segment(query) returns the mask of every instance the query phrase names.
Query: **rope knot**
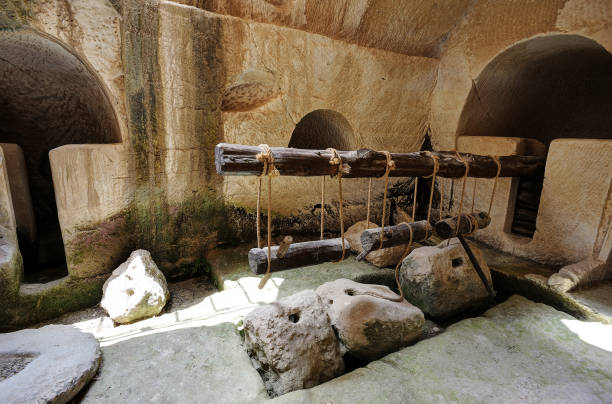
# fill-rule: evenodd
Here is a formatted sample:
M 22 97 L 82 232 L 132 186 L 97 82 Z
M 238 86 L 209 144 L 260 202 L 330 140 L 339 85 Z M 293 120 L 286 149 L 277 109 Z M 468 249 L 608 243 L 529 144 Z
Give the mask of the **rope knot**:
M 276 168 L 274 164 L 274 157 L 271 148 L 266 144 L 261 144 L 257 147 L 261 147 L 262 152 L 256 155 L 256 159 L 264 163 L 264 166 L 261 175 L 276 176 L 280 176 L 279 172 Z

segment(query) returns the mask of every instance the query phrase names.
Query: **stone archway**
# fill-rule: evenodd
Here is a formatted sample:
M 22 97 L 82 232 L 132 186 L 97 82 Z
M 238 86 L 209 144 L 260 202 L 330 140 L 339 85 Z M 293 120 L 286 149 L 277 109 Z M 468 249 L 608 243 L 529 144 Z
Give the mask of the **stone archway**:
M 334 148 L 338 150 L 351 150 L 354 142 L 354 132 L 348 120 L 341 113 L 328 109 L 319 109 L 306 114 L 297 124 L 293 132 L 287 147 L 307 149 L 319 149 Z
M 550 35 L 537 37 L 517 43 L 500 53 L 488 64 L 474 81 L 461 114 L 457 131 L 457 136 L 489 136 L 529 138 L 538 140 L 548 147 L 551 141 L 559 138 L 612 139 L 612 54 L 594 41 L 578 35 Z M 544 176 L 542 172 L 538 178 L 526 179 L 518 182 L 513 218 L 511 226 L 512 233 L 528 237 L 533 237 Z
M 105 143 L 121 142 L 120 131 L 115 113 L 101 81 L 91 67 L 65 45 L 48 35 L 29 29 L 17 29 L 0 32 L 0 108 L 3 112 L 0 118 L 0 143 L 11 144 L 18 154 L 21 149 L 26 167 L 19 173 L 9 173 L 9 178 L 28 173 L 25 188 L 31 195 L 31 203 L 35 224 L 33 234 L 31 225 L 26 238 L 23 223 L 17 223 L 20 248 L 24 257 L 26 279 L 43 269 L 53 268 L 54 277 L 61 276 L 67 272 L 48 154 L 50 150 L 66 144 Z M 11 184 L 12 193 L 23 192 L 24 186 L 17 189 Z

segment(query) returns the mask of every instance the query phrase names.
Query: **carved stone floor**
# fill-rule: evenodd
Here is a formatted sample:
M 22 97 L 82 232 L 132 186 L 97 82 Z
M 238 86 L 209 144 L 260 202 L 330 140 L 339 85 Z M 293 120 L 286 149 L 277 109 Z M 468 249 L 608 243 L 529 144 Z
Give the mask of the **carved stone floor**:
M 170 285 L 172 295 L 179 297 L 165 314 L 133 324 L 114 327 L 111 321 L 98 309 L 93 308 L 59 318 L 56 322 L 73 323 L 80 328 L 91 332 L 101 341 L 103 360 L 99 373 L 75 401 L 87 403 L 126 402 L 194 403 L 278 402 L 283 403 L 319 403 L 492 402 L 612 402 L 612 325 L 583 321 L 543 304 L 535 303 L 520 296 L 512 296 L 479 316 L 462 320 L 450 326 L 441 334 L 422 341 L 312 389 L 296 391 L 271 400 L 267 396 L 262 382 L 243 349 L 236 325 L 244 315 L 257 306 L 340 277 L 366 282 L 393 284 L 393 271 L 373 267 L 350 258 L 341 263 L 331 263 L 275 273 L 263 290 L 256 289 L 259 279 L 249 274 L 242 254 L 230 251 L 210 260 L 225 288 L 218 293 L 196 280 Z M 497 267 L 506 267 L 497 261 Z

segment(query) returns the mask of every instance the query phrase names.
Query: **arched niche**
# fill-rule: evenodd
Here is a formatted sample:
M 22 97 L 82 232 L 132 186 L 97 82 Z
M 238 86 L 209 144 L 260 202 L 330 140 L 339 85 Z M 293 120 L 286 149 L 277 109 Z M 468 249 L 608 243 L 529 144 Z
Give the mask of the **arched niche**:
M 350 150 L 354 142 L 354 132 L 348 120 L 341 113 L 328 109 L 319 109 L 306 114 L 297 124 L 291 136 L 288 147 L 307 149 L 319 149 L 334 148 L 338 150 Z
M 20 238 L 20 248 L 24 257 L 26 279 L 34 273 L 46 268 L 53 268 L 54 277 L 67 273 L 49 160 L 49 151 L 65 144 L 117 143 L 121 141 L 119 125 L 113 108 L 101 81 L 91 67 L 73 51 L 56 39 L 33 29 L 18 29 L 0 31 L 0 136 L 0 143 L 18 145 L 24 157 L 32 208 L 35 219 L 36 235 L 33 241 Z
M 577 35 L 547 35 L 533 38 L 513 45 L 496 56 L 483 70 L 474 81 L 461 114 L 457 131 L 457 136 L 489 136 L 529 138 L 538 140 L 547 147 L 554 140 L 559 138 L 612 139 L 612 54 L 593 40 Z M 531 238 L 534 232 L 543 180 L 543 173 L 535 178 L 521 179 L 518 183 L 511 228 L 513 233 Z

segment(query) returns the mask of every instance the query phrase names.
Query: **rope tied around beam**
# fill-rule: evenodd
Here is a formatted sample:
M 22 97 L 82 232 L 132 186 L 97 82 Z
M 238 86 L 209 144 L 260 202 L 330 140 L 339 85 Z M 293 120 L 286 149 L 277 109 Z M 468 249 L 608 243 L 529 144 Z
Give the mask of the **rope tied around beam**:
M 391 170 L 395 169 L 395 162 L 392 160 L 390 152 L 386 151 L 381 151 L 381 153 L 385 154 L 386 158 L 386 168 L 385 172 L 383 176 L 385 180 L 383 201 L 382 212 L 381 226 L 380 241 L 380 247 L 382 250 L 384 239 L 384 232 L 386 212 L 386 207 L 388 188 L 388 180 L 389 174 Z
M 274 157 L 270 147 L 266 144 L 260 144 L 261 153 L 257 154 L 256 159 L 264 164 L 262 172 L 258 179 L 257 210 L 256 224 L 257 230 L 257 238 L 258 248 L 261 248 L 260 211 L 261 188 L 262 176 L 268 176 L 268 203 L 267 208 L 268 212 L 267 223 L 267 248 L 268 252 L 267 257 L 267 269 L 265 274 L 258 286 L 259 289 L 262 289 L 270 278 L 271 264 L 271 229 L 272 225 L 271 214 L 271 201 L 272 179 L 273 176 L 279 176 L 280 174 L 274 165 Z
M 345 257 L 345 240 L 344 233 L 343 210 L 343 205 L 342 182 L 342 178 L 343 168 L 342 159 L 339 154 L 337 150 L 333 148 L 329 148 L 325 150 L 332 154 L 329 163 L 331 165 L 337 165 L 338 169 L 336 174 L 338 178 L 339 190 L 339 206 L 340 226 L 341 234 L 342 254 L 341 258 L 337 262 L 343 261 Z

